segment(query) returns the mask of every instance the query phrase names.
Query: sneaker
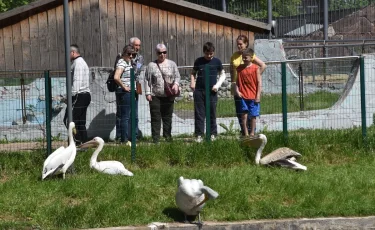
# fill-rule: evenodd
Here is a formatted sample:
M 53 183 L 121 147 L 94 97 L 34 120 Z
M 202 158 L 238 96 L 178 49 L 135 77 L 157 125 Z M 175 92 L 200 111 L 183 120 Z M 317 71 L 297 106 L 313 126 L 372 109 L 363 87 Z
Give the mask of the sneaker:
M 211 141 L 215 141 L 216 139 L 215 135 L 211 135 Z
M 195 142 L 200 143 L 203 141 L 202 137 L 201 136 L 197 136 L 196 140 L 195 141 Z
M 126 142 L 126 146 L 130 146 L 131 148 L 131 143 L 132 142 L 128 141 Z

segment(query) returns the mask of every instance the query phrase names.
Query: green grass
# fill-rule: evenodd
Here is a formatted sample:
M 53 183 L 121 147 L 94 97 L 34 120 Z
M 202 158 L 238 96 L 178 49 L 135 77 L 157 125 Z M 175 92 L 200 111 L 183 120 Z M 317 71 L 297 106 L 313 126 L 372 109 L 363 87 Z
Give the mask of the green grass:
M 171 222 L 183 220 L 183 215 L 176 208 L 174 197 L 177 187 L 177 180 L 180 175 L 186 178 L 199 178 L 220 194 L 219 199 L 208 202 L 202 213 L 203 221 L 236 221 L 254 219 L 344 216 L 366 216 L 375 214 L 375 177 L 375 156 L 372 150 L 365 150 L 362 145 L 360 128 L 336 131 L 310 130 L 290 132 L 289 146 L 304 155 L 299 162 L 307 166 L 309 171 L 300 172 L 279 168 L 262 167 L 254 165 L 255 150 L 240 146 L 236 139 L 220 139 L 212 144 L 199 144 L 180 141 L 158 145 L 138 144 L 136 163 L 130 164 L 130 149 L 126 147 L 116 147 L 106 146 L 99 156 L 99 160 L 120 160 L 134 173 L 134 177 L 112 176 L 99 173 L 89 168 L 89 162 L 92 151 L 78 152 L 75 163 L 76 174 L 67 174 L 67 179 L 53 178 L 44 181 L 40 180 L 45 153 L 41 151 L 25 153 L 0 153 L 0 229 L 27 229 L 31 228 L 54 229 L 88 228 L 133 225 L 143 225 L 153 222 Z M 277 148 L 284 146 L 282 133 L 266 133 L 270 141 L 263 152 L 267 153 Z M 369 147 L 374 145 L 374 130 L 368 129 Z
M 340 94 L 336 93 L 332 93 L 324 91 L 319 91 L 304 96 L 304 111 L 313 110 L 324 109 L 333 106 L 336 101 L 340 98 Z M 282 103 L 281 94 L 274 94 L 270 95 L 262 95 L 261 100 L 261 115 L 270 114 L 282 113 Z M 236 114 L 233 99 L 219 99 L 217 107 L 217 117 L 232 117 Z M 287 101 L 287 106 L 288 112 L 296 112 L 300 111 L 299 94 L 288 94 Z M 194 105 L 193 101 L 181 101 L 175 104 L 175 110 L 194 110 Z

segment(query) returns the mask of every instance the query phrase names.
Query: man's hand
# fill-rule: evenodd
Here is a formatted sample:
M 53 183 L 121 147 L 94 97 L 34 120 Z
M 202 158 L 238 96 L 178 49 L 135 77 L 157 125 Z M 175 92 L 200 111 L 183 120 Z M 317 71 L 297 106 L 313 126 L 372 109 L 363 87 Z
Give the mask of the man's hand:
M 218 91 L 218 87 L 217 89 L 214 85 L 212 89 L 213 92 L 217 92 Z
M 193 81 L 191 81 L 190 87 L 192 90 L 193 92 L 195 89 L 195 82 Z
M 152 96 L 151 95 L 147 95 L 146 97 L 147 101 L 152 101 Z
M 256 98 L 255 101 L 256 103 L 260 103 L 260 98 Z

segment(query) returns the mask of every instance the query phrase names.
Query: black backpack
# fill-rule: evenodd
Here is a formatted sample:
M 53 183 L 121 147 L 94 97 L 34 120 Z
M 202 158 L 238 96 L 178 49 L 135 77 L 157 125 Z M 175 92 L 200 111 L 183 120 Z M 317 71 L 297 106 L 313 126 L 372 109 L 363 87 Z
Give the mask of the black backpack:
M 119 59 L 121 59 L 121 55 L 119 53 L 116 58 L 116 60 L 114 66 L 114 70 L 110 73 L 106 82 L 107 88 L 109 92 L 115 92 L 118 87 L 117 83 L 115 82 L 114 77 L 116 69 L 116 66 Z

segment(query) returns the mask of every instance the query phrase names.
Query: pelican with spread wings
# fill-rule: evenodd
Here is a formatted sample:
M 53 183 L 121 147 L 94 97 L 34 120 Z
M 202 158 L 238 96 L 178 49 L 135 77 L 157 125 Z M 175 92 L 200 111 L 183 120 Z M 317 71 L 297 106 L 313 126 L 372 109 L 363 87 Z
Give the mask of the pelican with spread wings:
M 264 148 L 267 143 L 267 138 L 264 134 L 260 134 L 254 137 L 243 138 L 243 143 L 249 146 L 258 148 L 255 158 L 255 163 L 258 165 L 272 165 L 299 170 L 307 170 L 307 167 L 303 165 L 296 162 L 296 158 L 302 156 L 301 154 L 289 148 L 285 147 L 279 148 L 273 151 L 262 158 L 261 159 L 262 153 Z

